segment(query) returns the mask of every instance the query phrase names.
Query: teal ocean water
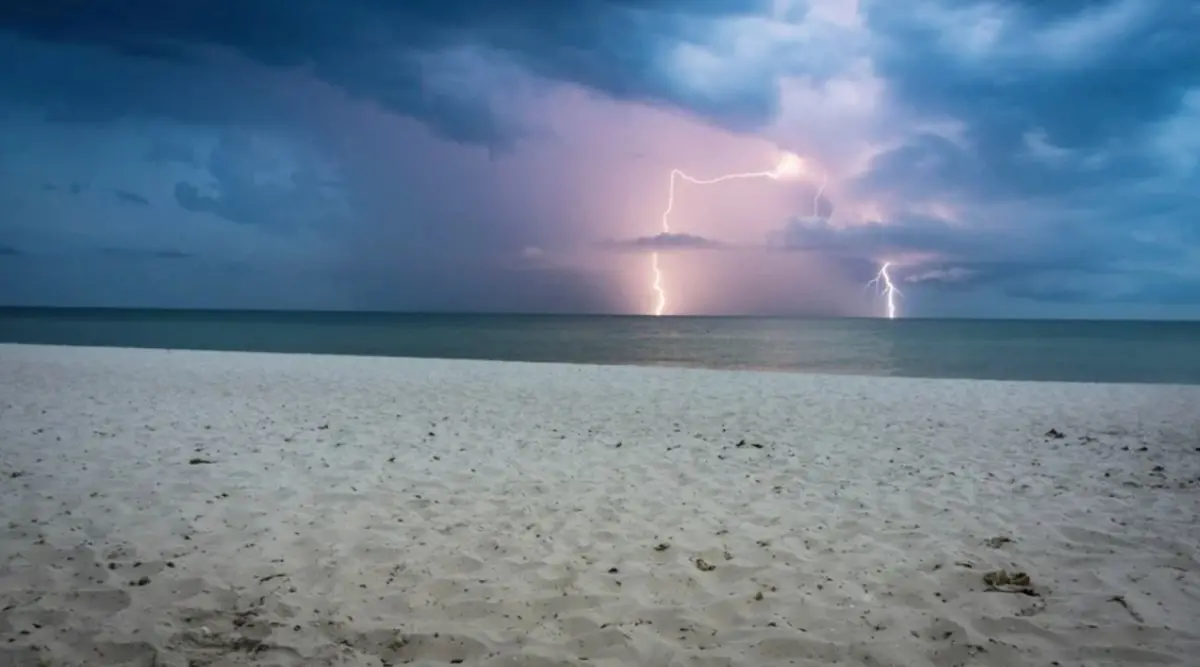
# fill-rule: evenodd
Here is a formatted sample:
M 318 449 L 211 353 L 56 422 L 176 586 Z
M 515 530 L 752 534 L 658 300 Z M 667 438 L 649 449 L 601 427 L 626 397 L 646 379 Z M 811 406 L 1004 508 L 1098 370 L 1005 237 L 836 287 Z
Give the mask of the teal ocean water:
M 686 317 L 470 315 L 353 313 L 0 308 L 0 342 L 78 345 L 451 358 L 742 369 L 955 378 L 1200 384 L 1200 322 L 940 320 L 820 319 Z

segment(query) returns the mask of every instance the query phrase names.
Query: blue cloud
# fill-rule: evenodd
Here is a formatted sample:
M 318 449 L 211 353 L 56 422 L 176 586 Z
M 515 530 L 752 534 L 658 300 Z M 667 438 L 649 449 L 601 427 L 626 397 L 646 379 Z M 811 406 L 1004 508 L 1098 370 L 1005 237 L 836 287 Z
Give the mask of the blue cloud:
M 125 203 L 145 206 L 150 205 L 150 201 L 145 197 L 136 193 L 119 189 L 115 189 L 114 192 L 115 196 L 121 201 Z
M 166 4 L 140 0 L 113 5 L 68 3 L 52 0 L 33 12 L 14 7 L 0 9 L 0 26 L 32 39 L 101 47 L 132 60 L 161 60 L 176 68 L 204 61 L 208 48 L 225 48 L 270 67 L 303 67 L 314 76 L 348 92 L 425 121 L 449 138 L 476 143 L 508 146 L 521 130 L 492 113 L 483 98 L 441 95 L 425 87 L 422 54 L 467 43 L 494 49 L 535 74 L 578 83 L 618 98 L 685 107 L 706 118 L 748 129 L 769 120 L 779 100 L 770 72 L 737 79 L 735 88 L 701 93 L 674 78 L 668 57 L 674 46 L 705 43 L 722 20 L 769 11 L 768 0 L 598 0 L 495 2 L 488 0 L 432 0 L 424 1 L 352 0 L 336 3 L 284 3 L 265 0 L 186 0 Z M 90 105 L 59 107 L 63 120 L 117 114 L 141 101 L 116 98 L 93 78 L 64 71 L 78 90 L 91 90 Z M 16 76 L 27 87 L 43 87 L 46 68 L 17 64 Z M 196 112 L 158 100 L 158 111 Z
M 191 259 L 197 256 L 192 253 L 171 249 L 114 248 L 101 248 L 99 254 L 109 257 L 134 260 L 176 260 Z
M 286 162 L 280 167 L 280 159 L 264 160 L 249 136 L 235 131 L 223 132 L 203 164 L 205 175 L 210 182 L 202 184 L 184 181 L 175 183 L 173 193 L 176 203 L 186 211 L 209 214 L 235 223 L 276 230 L 293 230 L 312 225 L 335 223 L 342 210 L 340 188 L 308 170 L 311 166 L 307 161 Z M 277 173 L 272 181 L 262 178 L 262 171 L 279 172 L 281 168 L 287 172 L 287 178 L 280 178 Z
M 1199 200 L 1200 171 L 1167 155 L 1194 140 L 1177 130 L 1200 116 L 1192 99 L 1200 92 L 1200 12 L 1191 4 L 1162 0 L 957 2 L 933 0 L 918 7 L 876 0 L 863 4 L 876 70 L 887 80 L 894 109 L 915 121 L 932 119 L 951 129 L 915 133 L 874 158 L 867 172 L 849 188 L 858 197 L 949 203 L 966 213 L 952 224 L 899 213 L 883 224 L 846 231 L 793 221 L 780 234 L 793 247 L 821 246 L 862 257 L 908 252 L 935 257 L 913 268 L 913 275 L 954 276 L 946 288 L 1002 284 L 1011 296 L 1063 302 L 1143 300 L 1160 304 L 1176 292 L 1191 293 Z M 1158 266 L 1152 273 L 1136 267 Z
M 493 94 L 514 84 L 502 75 L 469 78 L 435 57 L 462 49 L 471 55 L 463 70 L 483 64 L 534 79 L 569 83 L 608 98 L 664 107 L 737 133 L 755 134 L 780 118 L 786 76 L 820 94 L 856 96 L 830 83 L 847 72 L 867 72 L 880 90 L 860 141 L 877 149 L 864 171 L 832 185 L 819 212 L 834 219 L 793 218 L 770 238 L 772 246 L 830 257 L 856 279 L 869 277 L 882 259 L 905 256 L 896 274 L 920 291 L 995 290 L 1014 298 L 1053 302 L 1193 304 L 1200 247 L 1200 100 L 1200 9 L 1179 0 L 861 0 L 861 30 L 833 22 L 803 23 L 827 7 L 792 2 L 785 21 L 768 0 L 490 0 L 295 2 L 260 0 L 88 3 L 47 0 L 36 9 L 0 6 L 0 107 L 34 105 L 51 122 L 138 134 L 165 119 L 189 130 L 149 136 L 132 157 L 143 169 L 113 170 L 112 182 L 90 180 L 87 174 L 44 175 L 23 187 L 58 206 L 90 185 L 127 205 L 105 220 L 118 230 L 126 220 L 159 215 L 191 233 L 201 226 L 298 238 L 314 228 L 358 251 L 380 245 L 415 284 L 450 280 L 430 267 L 480 262 L 494 250 L 545 244 L 537 229 L 568 242 L 596 238 L 560 220 L 532 221 L 528 201 L 500 211 L 449 205 L 436 219 L 404 196 L 405 178 L 422 169 L 423 154 L 392 171 L 391 155 L 351 164 L 347 184 L 317 168 L 317 158 L 259 154 L 247 137 L 277 133 L 298 144 L 317 131 L 351 163 L 364 145 L 341 141 L 344 134 L 382 130 L 343 127 L 312 90 L 335 91 L 393 114 L 411 117 L 450 141 L 514 152 L 538 130 L 493 102 Z M 611 304 L 613 295 L 584 278 L 477 269 L 475 275 L 553 300 L 584 299 Z M 609 244 L 627 249 L 660 250 L 722 247 L 706 237 L 680 233 Z M 877 202 L 886 213 L 878 224 L 844 224 L 855 202 Z M 485 291 L 445 287 L 447 303 L 484 304 Z M 395 286 L 394 275 L 363 291 L 378 299 Z M 100 236 L 95 227 L 74 226 L 64 213 L 58 224 Z M 956 213 L 943 219 L 927 214 L 934 203 Z M 447 198 L 471 202 L 471 190 L 457 187 Z M 558 281 L 577 284 L 557 291 L 546 286 Z
M 1200 83 L 1200 66 L 1195 39 L 1200 20 L 1192 4 L 1167 0 L 1120 0 L 1041 3 L 1029 0 L 992 3 L 939 0 L 923 4 L 924 12 L 911 11 L 905 4 L 875 0 L 866 4 L 866 20 L 876 38 L 875 62 L 894 89 L 898 101 L 915 112 L 947 115 L 966 122 L 968 135 L 987 153 L 1006 158 L 1027 130 L 1041 127 L 1050 142 L 1066 149 L 1083 149 L 1136 139 L 1147 124 L 1176 114 L 1185 91 Z

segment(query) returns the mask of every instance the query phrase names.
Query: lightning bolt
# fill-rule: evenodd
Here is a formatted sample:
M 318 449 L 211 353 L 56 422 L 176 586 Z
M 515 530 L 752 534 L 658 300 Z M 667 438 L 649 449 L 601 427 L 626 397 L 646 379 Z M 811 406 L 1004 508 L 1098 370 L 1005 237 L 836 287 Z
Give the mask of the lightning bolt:
M 711 185 L 728 181 L 752 179 L 762 179 L 779 180 L 798 177 L 804 173 L 804 163 L 798 156 L 788 153 L 783 156 L 775 168 L 768 171 L 733 173 L 706 179 L 695 178 L 678 169 L 672 169 L 669 178 L 667 204 L 661 218 L 661 235 L 671 234 L 671 229 L 669 219 L 674 207 L 677 182 L 681 180 L 697 185 Z M 651 254 L 652 288 L 656 295 L 654 315 L 659 316 L 664 314 L 667 304 L 667 295 L 663 280 L 664 276 L 659 261 L 659 253 L 656 251 Z
M 819 202 L 827 185 L 828 175 L 826 171 L 822 177 L 822 182 L 814 197 L 813 204 L 813 218 L 819 218 Z
M 888 270 L 891 264 L 890 262 L 884 262 L 877 275 L 865 285 L 868 287 L 874 286 L 878 288 L 880 294 L 886 298 L 887 312 L 888 319 L 895 319 L 897 310 L 896 306 L 895 297 L 898 296 L 903 297 L 903 293 L 895 286 L 890 277 Z

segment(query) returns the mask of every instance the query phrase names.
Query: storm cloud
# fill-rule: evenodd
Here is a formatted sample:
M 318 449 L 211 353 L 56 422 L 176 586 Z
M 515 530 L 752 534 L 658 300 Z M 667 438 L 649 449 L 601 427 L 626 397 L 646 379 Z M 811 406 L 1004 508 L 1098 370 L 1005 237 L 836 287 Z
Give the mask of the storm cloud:
M 930 0 L 648 0 L 341 2 L 255 0 L 95 3 L 50 1 L 0 8 L 0 155 L 0 236 L 21 258 L 0 265 L 0 302 L 457 310 L 645 313 L 653 301 L 647 254 L 663 251 L 663 283 L 681 312 L 878 314 L 878 306 L 859 289 L 885 261 L 905 286 L 905 315 L 976 314 L 1200 316 L 1200 79 L 1200 8 L 1173 0 L 974 1 Z M 679 187 L 671 210 L 671 234 L 660 234 L 671 168 L 702 178 L 768 171 L 790 152 L 803 162 L 796 174 Z
M 611 249 L 638 252 L 662 252 L 700 250 L 716 250 L 726 248 L 726 245 L 718 241 L 695 235 L 683 233 L 662 233 L 652 236 L 645 236 L 627 240 L 619 240 L 609 241 L 605 245 Z

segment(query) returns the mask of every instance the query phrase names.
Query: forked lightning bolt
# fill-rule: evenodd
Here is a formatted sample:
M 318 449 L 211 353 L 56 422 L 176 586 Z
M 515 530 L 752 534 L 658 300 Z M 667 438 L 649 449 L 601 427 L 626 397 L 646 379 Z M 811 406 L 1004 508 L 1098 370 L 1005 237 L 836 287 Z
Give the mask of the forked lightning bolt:
M 880 269 L 876 277 L 867 283 L 867 287 L 874 286 L 878 288 L 880 294 L 886 298 L 887 314 L 888 319 L 895 319 L 897 310 L 896 306 L 895 297 L 899 296 L 903 298 L 903 293 L 895 286 L 890 277 L 888 270 L 891 264 L 890 262 L 885 262 Z
M 804 172 L 804 165 L 800 158 L 793 154 L 785 154 L 775 168 L 769 171 L 734 173 L 706 179 L 695 178 L 678 169 L 674 169 L 670 172 L 667 203 L 666 208 L 661 217 L 662 235 L 671 234 L 669 218 L 674 206 L 677 179 L 697 185 L 710 185 L 735 180 L 764 178 L 774 180 L 799 177 Z M 659 253 L 656 251 L 651 254 L 653 278 L 652 287 L 656 295 L 655 316 L 662 316 L 667 306 L 667 296 L 663 281 L 663 275 L 659 262 Z

